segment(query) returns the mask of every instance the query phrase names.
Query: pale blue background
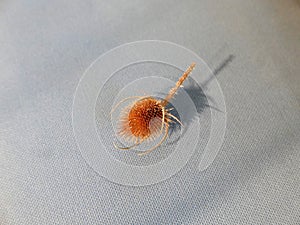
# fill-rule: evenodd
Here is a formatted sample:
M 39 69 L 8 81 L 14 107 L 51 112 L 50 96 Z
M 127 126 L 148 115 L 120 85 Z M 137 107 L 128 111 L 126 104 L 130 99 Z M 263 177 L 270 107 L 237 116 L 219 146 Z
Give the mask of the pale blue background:
M 300 224 L 300 48 L 300 4 L 298 0 L 264 0 L 244 1 L 240 0 L 182 1 L 64 1 L 60 0 L 48 1 L 12 1 L 5 0 L 0 2 L 0 224 Z M 196 169 L 198 161 L 195 157 L 187 166 L 171 179 L 152 186 L 136 188 L 117 185 L 97 175 L 83 160 L 79 153 L 72 131 L 71 115 L 73 95 L 77 84 L 85 69 L 101 54 L 121 44 L 142 39 L 157 39 L 175 42 L 197 52 L 216 73 L 225 97 L 228 116 L 226 139 L 214 163 L 206 171 L 199 173 Z

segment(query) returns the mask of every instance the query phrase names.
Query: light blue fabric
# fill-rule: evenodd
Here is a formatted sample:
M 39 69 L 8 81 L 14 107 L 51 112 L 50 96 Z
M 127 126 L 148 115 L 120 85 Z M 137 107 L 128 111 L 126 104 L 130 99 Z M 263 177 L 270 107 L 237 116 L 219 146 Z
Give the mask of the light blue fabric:
M 1 1 L 0 6 L 0 224 L 296 224 L 300 224 L 300 83 L 300 5 L 298 0 L 274 1 L 241 1 L 235 0 L 215 1 L 116 1 L 77 0 L 69 1 L 19 1 Z M 201 56 L 215 72 L 225 97 L 227 112 L 227 131 L 222 148 L 213 164 L 203 172 L 196 170 L 200 159 L 197 155 L 176 175 L 161 183 L 144 187 L 132 187 L 115 184 L 98 175 L 85 162 L 81 156 L 73 134 L 71 117 L 73 96 L 78 82 L 86 68 L 99 56 L 112 48 L 125 43 L 145 39 L 157 39 L 175 42 L 192 50 Z M 208 140 L 207 130 L 203 130 L 199 141 L 204 143 Z M 147 71 L 131 71 L 137 74 Z M 166 68 L 156 68 L 158 72 Z

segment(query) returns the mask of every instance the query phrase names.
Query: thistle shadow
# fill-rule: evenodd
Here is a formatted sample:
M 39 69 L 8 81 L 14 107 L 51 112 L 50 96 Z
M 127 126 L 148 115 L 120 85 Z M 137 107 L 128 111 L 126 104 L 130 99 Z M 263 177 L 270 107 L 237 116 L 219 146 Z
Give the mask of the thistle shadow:
M 213 103 L 215 102 L 212 96 L 209 96 L 204 93 L 204 90 L 213 79 L 215 77 L 218 75 L 234 60 L 235 56 L 231 54 L 221 62 L 213 71 L 210 77 L 202 84 L 203 89 L 192 77 L 188 77 L 185 82 L 183 90 L 178 90 L 178 95 L 182 94 L 182 91 L 184 91 L 188 94 L 192 101 L 196 109 L 196 113 L 186 112 L 187 113 L 192 113 L 186 118 L 190 118 L 188 120 L 182 121 L 185 127 L 182 134 L 185 134 L 187 128 L 195 119 L 201 115 L 206 108 L 210 108 L 211 110 L 215 110 L 223 112 L 213 105 L 209 105 L 208 100 Z M 170 128 L 169 135 L 180 131 L 181 125 L 177 122 L 170 124 Z M 179 119 L 181 118 L 175 108 L 171 113 Z M 173 141 L 167 144 L 173 144 L 177 142 L 180 138 L 180 136 Z M 180 104 L 180 102 L 174 99 L 173 104 Z M 167 108 L 174 108 L 172 104 L 168 104 Z

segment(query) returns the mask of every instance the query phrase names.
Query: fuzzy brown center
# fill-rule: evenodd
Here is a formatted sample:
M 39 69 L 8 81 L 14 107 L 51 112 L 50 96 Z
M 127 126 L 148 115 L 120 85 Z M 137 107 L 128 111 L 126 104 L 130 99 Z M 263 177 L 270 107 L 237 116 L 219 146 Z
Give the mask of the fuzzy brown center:
M 162 119 L 163 113 L 163 108 L 159 101 L 153 98 L 148 98 L 142 100 L 135 103 L 131 109 L 128 116 L 129 121 L 129 125 L 132 135 L 144 139 L 150 136 L 151 134 L 150 125 L 150 121 L 155 118 L 157 118 Z

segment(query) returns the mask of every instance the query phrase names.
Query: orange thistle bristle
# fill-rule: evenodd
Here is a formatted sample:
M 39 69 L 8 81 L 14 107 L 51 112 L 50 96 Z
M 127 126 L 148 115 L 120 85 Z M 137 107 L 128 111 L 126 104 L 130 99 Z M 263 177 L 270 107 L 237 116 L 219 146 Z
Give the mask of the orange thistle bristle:
M 179 79 L 174 88 L 172 88 L 164 100 L 158 100 L 153 97 L 149 96 L 135 96 L 126 98 L 121 101 L 113 108 L 112 112 L 122 103 L 128 100 L 133 99 L 138 99 L 123 110 L 121 114 L 120 126 L 118 134 L 123 137 L 128 141 L 133 143 L 133 145 L 126 147 L 120 147 L 116 145 L 114 146 L 120 149 L 127 150 L 137 146 L 142 143 L 146 140 L 153 140 L 153 138 L 162 134 L 164 128 L 165 128 L 165 132 L 163 137 L 158 144 L 154 146 L 146 151 L 138 154 L 143 155 L 147 154 L 155 149 L 161 145 L 168 135 L 169 123 L 176 121 L 182 125 L 178 118 L 173 115 L 165 108 L 169 101 L 175 94 L 184 81 L 195 67 L 195 63 L 192 63 Z
M 160 103 L 156 99 L 152 98 L 147 98 L 141 101 L 137 101 L 132 107 L 129 112 L 130 113 L 126 113 L 122 119 L 123 122 L 122 127 L 120 132 L 122 135 L 122 133 L 129 136 L 132 135 L 139 138 L 144 139 L 148 138 L 151 134 L 152 132 L 150 128 L 150 123 L 152 119 L 157 117 L 161 120 L 162 119 L 163 109 Z

